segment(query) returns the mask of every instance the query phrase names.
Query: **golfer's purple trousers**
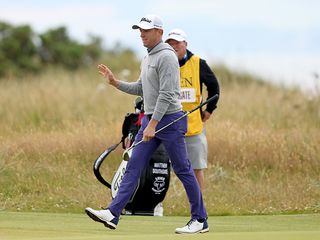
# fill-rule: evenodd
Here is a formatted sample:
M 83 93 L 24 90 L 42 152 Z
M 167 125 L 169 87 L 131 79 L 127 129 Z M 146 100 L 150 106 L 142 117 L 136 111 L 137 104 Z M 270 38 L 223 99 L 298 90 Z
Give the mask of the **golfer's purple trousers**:
M 138 183 L 139 176 L 146 165 L 150 160 L 151 155 L 161 143 L 163 143 L 169 156 L 174 171 L 183 184 L 190 202 L 191 214 L 192 219 L 197 219 L 206 218 L 207 215 L 201 192 L 189 160 L 187 154 L 185 140 L 185 134 L 187 130 L 187 117 L 185 117 L 156 134 L 156 136 L 151 140 L 140 144 L 133 148 L 132 155 L 128 162 L 124 176 L 117 194 L 108 207 L 113 214 L 117 216 L 120 216 L 122 210 L 126 205 L 133 193 Z M 165 115 L 158 124 L 157 129 L 159 129 L 185 114 L 182 111 L 177 113 Z M 148 124 L 149 120 L 147 116 L 144 116 L 142 120 L 142 125 L 134 141 L 139 142 L 142 138 L 144 130 Z

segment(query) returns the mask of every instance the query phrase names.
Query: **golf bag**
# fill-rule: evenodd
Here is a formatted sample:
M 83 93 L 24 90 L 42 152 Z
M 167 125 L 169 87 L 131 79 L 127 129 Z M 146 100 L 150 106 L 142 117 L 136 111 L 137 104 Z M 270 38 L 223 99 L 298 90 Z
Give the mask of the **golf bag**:
M 142 215 L 155 215 L 154 208 L 163 201 L 169 187 L 170 179 L 170 165 L 169 158 L 162 144 L 161 144 L 151 157 L 149 162 L 142 172 L 134 192 L 124 209 L 123 214 Z M 137 98 L 135 105 L 135 112 L 126 115 L 122 126 L 122 138 L 120 142 L 112 146 L 102 153 L 96 160 L 93 167 L 94 173 L 98 180 L 107 187 L 111 189 L 111 195 L 113 199 L 117 193 L 126 169 L 127 164 L 131 157 L 132 149 L 128 151 L 124 151 L 121 163 L 113 177 L 111 184 L 106 181 L 101 175 L 99 169 L 104 160 L 121 142 L 123 149 L 128 149 L 134 142 L 135 137 L 141 125 L 141 120 L 144 115 L 142 98 Z

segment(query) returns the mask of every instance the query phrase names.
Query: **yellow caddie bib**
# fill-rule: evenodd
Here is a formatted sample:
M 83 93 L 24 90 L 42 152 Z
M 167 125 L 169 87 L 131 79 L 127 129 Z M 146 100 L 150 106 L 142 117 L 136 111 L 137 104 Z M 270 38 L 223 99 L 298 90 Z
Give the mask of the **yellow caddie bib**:
M 193 55 L 184 65 L 180 67 L 180 86 L 181 90 L 180 95 L 180 100 L 182 104 L 184 111 L 189 111 L 193 109 L 199 105 L 201 101 L 200 80 L 200 57 Z M 199 108 L 198 110 L 188 115 L 188 130 L 186 136 L 196 135 L 202 132 L 203 127 L 200 110 Z

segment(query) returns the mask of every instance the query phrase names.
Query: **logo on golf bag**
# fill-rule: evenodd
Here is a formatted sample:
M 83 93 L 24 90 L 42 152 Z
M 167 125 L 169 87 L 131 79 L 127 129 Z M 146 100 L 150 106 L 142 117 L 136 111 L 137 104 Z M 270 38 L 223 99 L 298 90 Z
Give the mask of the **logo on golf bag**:
M 170 174 L 168 172 L 168 164 L 166 163 L 154 163 L 154 168 L 152 169 L 152 173 L 155 174 L 159 174 L 166 175 Z
M 114 191 L 118 191 L 120 184 L 122 181 L 124 175 L 125 169 L 124 167 L 121 172 L 116 176 L 115 177 L 115 185 L 113 187 Z
M 111 187 L 112 185 L 111 192 L 112 198 L 114 198 L 117 194 L 118 190 L 124 175 L 126 168 L 128 162 L 123 160 L 120 165 L 117 171 L 112 180 Z
M 165 177 L 156 177 L 154 183 L 153 181 L 153 185 L 152 190 L 157 194 L 159 194 L 165 190 Z

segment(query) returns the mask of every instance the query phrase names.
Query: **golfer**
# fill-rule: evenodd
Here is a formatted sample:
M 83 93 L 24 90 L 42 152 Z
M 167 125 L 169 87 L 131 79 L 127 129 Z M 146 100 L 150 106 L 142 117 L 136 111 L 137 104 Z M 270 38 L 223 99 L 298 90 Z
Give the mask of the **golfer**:
M 120 214 L 132 195 L 142 171 L 149 161 L 152 154 L 162 142 L 172 162 L 173 170 L 181 181 L 186 191 L 190 205 L 191 213 L 191 219 L 186 226 L 175 229 L 176 233 L 201 233 L 209 231 L 207 220 L 207 215 L 201 192 L 189 160 L 187 154 L 185 139 L 185 134 L 187 130 L 187 118 L 178 121 L 161 131 L 155 135 L 155 131 L 173 121 L 183 115 L 182 107 L 179 100 L 180 88 L 180 76 L 178 60 L 175 52 L 171 46 L 162 42 L 163 30 L 163 24 L 161 19 L 155 15 L 150 14 L 141 18 L 140 22 L 132 27 L 134 29 L 139 29 L 143 44 L 147 49 L 147 54 L 142 61 L 141 66 L 141 71 L 139 79 L 135 82 L 130 83 L 118 80 L 114 76 L 112 72 L 106 65 L 100 64 L 98 67 L 100 74 L 105 77 L 109 84 L 126 93 L 143 96 L 144 102 L 145 115 L 142 120 L 142 125 L 135 139 L 135 142 L 144 141 L 133 149 L 132 155 L 129 161 L 122 181 L 118 193 L 107 208 L 103 210 L 95 210 L 86 207 L 85 212 L 94 220 L 102 223 L 107 227 L 111 229 L 115 229 L 118 223 Z

